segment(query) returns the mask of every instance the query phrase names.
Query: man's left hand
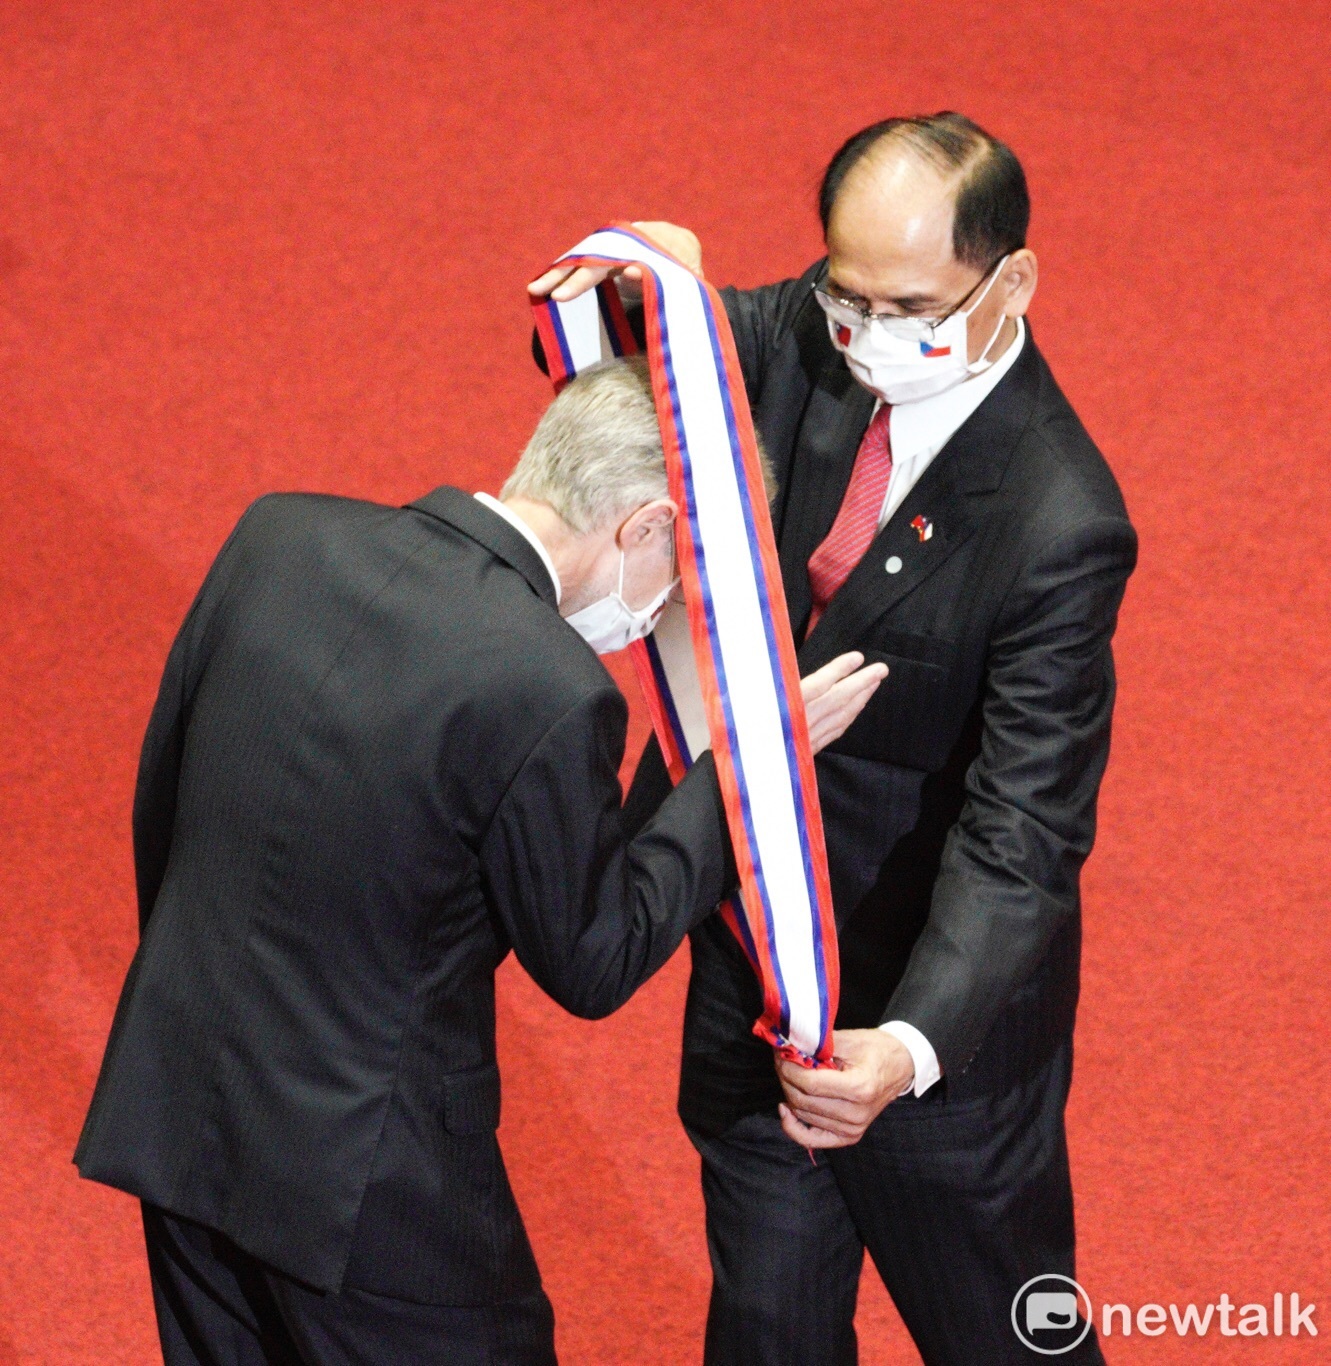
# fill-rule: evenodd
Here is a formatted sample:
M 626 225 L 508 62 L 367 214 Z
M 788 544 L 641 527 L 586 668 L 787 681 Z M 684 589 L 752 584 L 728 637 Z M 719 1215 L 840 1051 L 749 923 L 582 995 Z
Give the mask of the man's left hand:
M 896 1037 L 878 1028 L 837 1031 L 833 1035 L 834 1053 L 838 1066 L 810 1069 L 778 1058 L 777 1070 L 787 1101 L 778 1107 L 784 1133 L 805 1148 L 834 1148 L 854 1145 L 886 1106 L 912 1086 L 915 1068 L 909 1052 Z

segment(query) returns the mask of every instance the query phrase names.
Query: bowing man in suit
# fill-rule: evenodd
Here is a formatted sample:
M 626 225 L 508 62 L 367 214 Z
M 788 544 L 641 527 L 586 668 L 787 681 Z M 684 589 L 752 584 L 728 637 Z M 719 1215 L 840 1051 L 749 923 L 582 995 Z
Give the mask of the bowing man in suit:
M 748 1030 L 762 1008 L 752 969 L 719 919 L 694 929 L 679 1110 L 701 1158 L 713 1276 L 706 1359 L 715 1366 L 848 1364 L 857 1358 L 852 1315 L 866 1246 L 928 1366 L 974 1366 L 1034 1359 L 1011 1329 L 1012 1300 L 1032 1276 L 1075 1273 L 1073 1208 L 1064 1125 L 1079 982 L 1081 867 L 1093 843 L 1097 793 L 1108 755 L 1114 679 L 1110 642 L 1137 545 L 1115 479 L 1056 383 L 1024 318 L 1037 284 L 1025 177 L 1013 153 L 966 118 L 950 114 L 880 122 L 849 139 L 827 168 L 819 201 L 828 254 L 797 279 L 724 296 L 758 429 L 782 488 L 774 512 L 791 623 L 805 670 L 852 648 L 891 667 L 873 702 L 817 763 L 840 942 L 839 1071 L 779 1066 Z M 639 819 L 669 790 L 657 750 L 646 753 L 628 803 Z M 605 272 L 554 270 L 530 288 L 569 298 Z M 639 225 L 699 269 L 697 237 L 668 223 Z M 1101 1362 L 1093 1330 L 1066 1360 Z
M 510 949 L 548 994 L 579 1016 L 598 1017 L 617 1008 L 715 907 L 730 884 L 729 846 L 713 765 L 705 757 L 636 836 L 626 835 L 617 774 L 626 738 L 626 704 L 596 656 L 648 631 L 674 580 L 673 517 L 650 382 L 641 362 L 617 362 L 577 378 L 550 406 L 499 500 L 443 487 L 402 510 L 331 496 L 277 495 L 251 506 L 218 556 L 172 648 L 144 744 L 133 817 L 141 931 L 76 1157 L 82 1174 L 140 1196 L 164 1359 L 176 1363 L 553 1362 L 553 1319 L 497 1147 L 501 1089 L 495 1054 L 494 971 Z M 852 656 L 805 683 L 813 741 L 840 734 L 884 672 Z

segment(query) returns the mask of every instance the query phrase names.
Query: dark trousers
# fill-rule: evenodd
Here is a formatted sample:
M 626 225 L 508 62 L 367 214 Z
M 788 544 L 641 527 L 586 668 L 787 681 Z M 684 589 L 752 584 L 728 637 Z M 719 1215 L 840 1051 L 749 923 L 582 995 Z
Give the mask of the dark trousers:
M 1005 1095 L 953 1104 L 907 1098 L 890 1105 L 856 1146 L 811 1157 L 782 1133 L 775 1113 L 747 1116 L 717 1138 L 689 1130 L 701 1157 L 713 1280 L 705 1356 L 708 1366 L 851 1366 L 858 1360 L 853 1318 L 866 1246 L 927 1366 L 1002 1366 L 1044 1359 L 1019 1341 L 1012 1324 L 1013 1300 L 1030 1279 L 1051 1273 L 1075 1278 L 1073 1206 L 1064 1124 L 1073 1050 L 1069 1039 L 1037 1074 Z M 1079 1347 L 1060 1357 L 1063 1362 L 1104 1366 L 1093 1328 Z
M 153 1291 L 165 1366 L 375 1366 L 383 1364 L 446 1363 L 450 1366 L 553 1366 L 553 1311 L 544 1293 L 491 1307 L 459 1307 L 416 1304 L 351 1289 L 327 1295 L 304 1286 L 253 1259 L 220 1234 L 145 1204 L 143 1214 Z

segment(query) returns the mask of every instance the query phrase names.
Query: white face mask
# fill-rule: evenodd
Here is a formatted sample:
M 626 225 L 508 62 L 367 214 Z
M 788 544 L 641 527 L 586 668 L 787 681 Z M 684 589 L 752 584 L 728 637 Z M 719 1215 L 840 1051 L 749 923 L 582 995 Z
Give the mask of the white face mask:
M 616 590 L 566 618 L 568 622 L 598 654 L 606 654 L 621 650 L 649 633 L 654 627 L 671 593 L 680 580 L 676 578 L 668 585 L 643 609 L 633 610 L 622 597 L 626 554 L 621 548 L 618 586 Z
M 993 362 L 985 358 L 1008 319 L 1003 315 L 976 363 L 968 363 L 968 319 L 984 300 L 1008 258 L 1002 258 L 978 299 L 963 311 L 959 310 L 933 329 L 932 341 L 892 335 L 883 324 L 860 319 L 852 324 L 845 316 L 847 309 L 831 309 L 820 292 L 817 296 L 824 308 L 833 345 L 845 356 L 849 369 L 860 384 L 893 406 L 937 395 L 990 368 Z

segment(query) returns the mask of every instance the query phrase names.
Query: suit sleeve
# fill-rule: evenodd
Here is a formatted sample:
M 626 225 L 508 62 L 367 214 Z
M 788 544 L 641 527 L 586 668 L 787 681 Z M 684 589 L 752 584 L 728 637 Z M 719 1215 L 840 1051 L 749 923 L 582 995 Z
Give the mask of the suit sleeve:
M 772 357 L 782 336 L 791 326 L 800 306 L 808 302 L 813 282 L 823 269 L 821 260 L 798 278 L 746 290 L 729 286 L 718 290 L 731 327 L 750 402 L 757 400 Z M 640 348 L 646 348 L 644 315 L 641 303 L 631 303 L 626 306 L 626 314 L 632 332 Z M 538 368 L 548 375 L 548 366 L 539 334 L 533 327 L 531 344 L 532 356 Z
M 1110 644 L 1124 590 L 1136 558 L 1136 536 L 1127 522 L 1105 517 L 1077 527 L 1045 546 L 1009 595 L 991 643 L 980 752 L 967 775 L 965 804 L 945 846 L 928 918 L 883 1019 L 906 1021 L 922 1032 L 937 1052 L 944 1074 L 965 1069 L 1005 1004 L 1033 973 L 1056 931 L 1079 909 L 1079 872 L 1093 844 L 1097 793 L 1107 763 L 1115 682 Z
M 626 729 L 626 706 L 617 691 L 606 689 L 574 707 L 549 730 L 528 757 L 497 810 L 479 852 L 488 895 L 524 968 L 549 995 L 575 1015 L 597 1019 L 615 1010 L 670 957 L 688 931 L 713 911 L 731 884 L 733 868 L 720 793 L 710 755 L 703 757 L 631 841 L 627 836 L 618 773 Z
M 728 287 L 719 290 L 729 321 L 750 402 L 756 402 L 761 394 L 764 380 L 781 340 L 789 330 L 801 306 L 809 302 L 813 283 L 823 264 L 819 262 L 800 277 L 747 290 Z

